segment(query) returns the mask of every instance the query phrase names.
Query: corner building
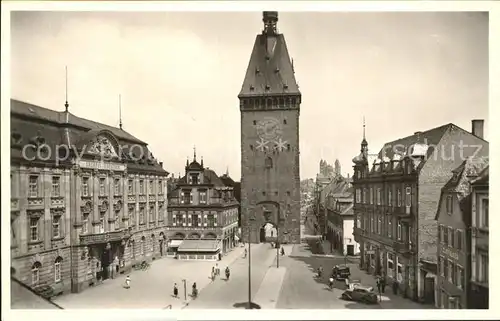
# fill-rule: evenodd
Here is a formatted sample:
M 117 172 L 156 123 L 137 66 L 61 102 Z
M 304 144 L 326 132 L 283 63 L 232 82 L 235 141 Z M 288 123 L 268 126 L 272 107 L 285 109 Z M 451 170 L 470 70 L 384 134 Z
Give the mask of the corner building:
M 166 244 L 165 230 L 167 205 L 166 198 L 166 186 L 168 173 L 152 155 L 145 143 L 121 129 L 78 117 L 67 111 L 59 112 L 16 100 L 11 100 L 11 275 L 33 289 L 49 287 L 52 294 L 70 292 L 77 292 L 128 271 L 134 264 L 153 260 L 163 255 Z
M 241 118 L 241 221 L 244 240 L 254 243 L 263 242 L 265 238 L 264 226 L 269 222 L 277 228 L 279 241 L 285 243 L 300 243 L 300 205 L 299 122 L 301 95 L 295 78 L 293 65 L 290 59 L 284 36 L 277 31 L 278 12 L 263 12 L 264 29 L 261 34 L 257 35 L 244 81 L 239 95 Z
M 482 121 L 474 120 L 472 124 L 472 134 L 451 123 L 390 142 L 386 143 L 378 154 L 373 156 L 368 154 L 368 144 L 364 136 L 361 145 L 361 153 L 353 159 L 354 165 L 353 185 L 355 189 L 354 215 L 355 215 L 354 237 L 360 245 L 360 267 L 375 275 L 385 271 L 389 283 L 400 295 L 418 301 L 434 304 L 437 273 L 437 261 L 438 225 L 435 219 L 440 200 L 441 190 L 453 175 L 452 171 L 462 164 L 463 160 L 472 157 L 486 157 L 489 152 L 489 144 L 483 138 Z

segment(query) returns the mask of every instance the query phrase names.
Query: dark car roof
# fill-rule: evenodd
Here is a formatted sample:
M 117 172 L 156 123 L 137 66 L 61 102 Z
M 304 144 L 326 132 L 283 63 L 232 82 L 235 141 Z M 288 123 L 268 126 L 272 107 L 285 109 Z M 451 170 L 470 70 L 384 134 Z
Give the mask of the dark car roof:
M 349 269 L 349 267 L 345 265 L 335 265 L 334 268 L 339 269 Z

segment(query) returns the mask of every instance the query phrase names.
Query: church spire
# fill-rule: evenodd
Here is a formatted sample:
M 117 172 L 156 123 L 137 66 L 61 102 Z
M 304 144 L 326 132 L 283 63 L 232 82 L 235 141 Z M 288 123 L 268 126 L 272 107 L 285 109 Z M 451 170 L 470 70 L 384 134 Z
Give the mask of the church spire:
M 67 112 L 69 111 L 68 94 L 68 75 L 67 66 L 65 66 L 65 106 L 65 112 Z
M 193 162 L 196 162 L 196 146 L 193 147 L 194 155 Z
M 200 164 L 203 168 L 203 156 L 201 156 L 201 162 Z
M 226 168 L 226 176 L 230 176 L 229 175 L 228 165 Z
M 121 106 L 121 94 L 119 94 L 119 128 L 122 129 L 122 121 Z
M 366 131 L 365 118 L 363 115 L 363 139 L 361 143 L 361 152 L 367 156 L 368 148 L 368 143 L 366 139 Z

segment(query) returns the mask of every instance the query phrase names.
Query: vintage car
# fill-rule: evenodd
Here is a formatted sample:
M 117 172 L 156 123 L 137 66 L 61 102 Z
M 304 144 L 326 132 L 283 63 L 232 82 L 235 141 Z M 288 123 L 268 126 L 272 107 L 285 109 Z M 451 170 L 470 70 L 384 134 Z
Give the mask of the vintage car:
M 355 286 L 351 287 L 344 292 L 341 297 L 344 300 L 360 302 L 367 304 L 378 304 L 378 299 L 377 294 L 374 292 L 372 287 L 364 286 L 358 284 Z
M 335 265 L 332 270 L 332 277 L 337 280 L 344 280 L 350 277 L 350 269 L 348 266 L 344 265 Z

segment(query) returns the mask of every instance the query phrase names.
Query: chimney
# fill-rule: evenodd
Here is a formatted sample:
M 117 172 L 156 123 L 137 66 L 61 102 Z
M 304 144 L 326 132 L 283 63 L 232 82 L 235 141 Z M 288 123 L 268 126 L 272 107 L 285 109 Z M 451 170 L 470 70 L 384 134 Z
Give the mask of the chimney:
M 160 167 L 164 168 L 163 167 L 163 162 L 159 162 Z
M 419 135 L 423 132 L 419 131 L 417 131 L 413 133 L 415 134 L 413 135 Z
M 472 134 L 479 138 L 484 139 L 483 134 L 484 136 L 484 120 L 474 119 L 476 120 L 472 120 Z

